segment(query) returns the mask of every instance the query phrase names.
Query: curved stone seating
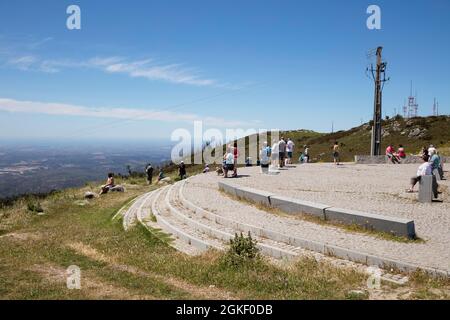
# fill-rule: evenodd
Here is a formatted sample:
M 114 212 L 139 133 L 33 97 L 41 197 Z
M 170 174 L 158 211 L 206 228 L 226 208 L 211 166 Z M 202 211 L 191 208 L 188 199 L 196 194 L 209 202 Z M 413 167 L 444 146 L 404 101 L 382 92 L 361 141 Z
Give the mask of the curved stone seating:
M 132 205 L 121 213 L 124 218 L 124 228 L 129 228 L 137 221 L 151 231 L 155 227 L 149 228 L 149 215 L 153 214 L 156 218 L 156 222 L 151 222 L 158 226 L 165 232 L 171 234 L 178 242 L 183 243 L 185 247 L 173 246 L 180 250 L 188 253 L 194 249 L 199 252 L 211 249 L 223 250 L 227 242 L 234 237 L 235 233 L 241 232 L 245 233 L 249 232 L 257 241 L 261 253 L 276 258 L 292 258 L 300 255 L 312 253 L 347 260 L 351 263 L 356 263 L 360 266 L 367 265 L 375 265 L 383 268 L 392 267 L 406 272 L 410 272 L 420 268 L 432 274 L 447 275 L 446 271 L 420 267 L 416 265 L 382 257 L 341 247 L 327 243 L 323 243 L 303 238 L 295 237 L 272 230 L 268 227 L 261 227 L 228 218 L 202 208 L 186 199 L 183 192 L 186 184 L 189 180 L 184 180 L 177 183 L 159 189 L 136 198 Z M 264 198 L 257 198 L 264 202 Z M 255 192 L 251 189 L 246 191 Z

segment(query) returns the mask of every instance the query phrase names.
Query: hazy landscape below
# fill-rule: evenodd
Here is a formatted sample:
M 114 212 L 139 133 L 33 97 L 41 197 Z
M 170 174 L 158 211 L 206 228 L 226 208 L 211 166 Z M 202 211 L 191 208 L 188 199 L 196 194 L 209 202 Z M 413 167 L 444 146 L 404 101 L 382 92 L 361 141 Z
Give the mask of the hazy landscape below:
M 42 193 L 69 187 L 78 187 L 90 181 L 105 180 L 108 172 L 127 174 L 127 164 L 134 171 L 143 172 L 145 165 L 150 162 L 155 166 L 163 162 L 169 161 L 172 143 L 164 141 L 120 142 L 93 141 L 87 142 L 41 141 L 28 142 L 23 141 L 0 141 L 0 199 L 27 193 Z

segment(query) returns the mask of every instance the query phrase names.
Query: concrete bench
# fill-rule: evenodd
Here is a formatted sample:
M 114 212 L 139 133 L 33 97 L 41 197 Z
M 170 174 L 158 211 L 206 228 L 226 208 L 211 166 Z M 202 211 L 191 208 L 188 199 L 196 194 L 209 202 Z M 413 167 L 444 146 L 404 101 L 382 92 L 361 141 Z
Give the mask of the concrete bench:
M 229 194 L 233 196 L 236 196 L 236 187 L 233 186 L 222 182 L 218 182 L 218 184 L 219 190 L 224 191 L 224 192 Z
M 274 195 L 273 194 L 269 192 L 254 189 L 245 187 L 240 187 L 235 189 L 236 196 L 247 200 L 256 203 L 268 206 L 270 206 L 270 197 Z
M 299 199 L 292 198 L 280 196 L 271 196 L 270 198 L 271 206 L 289 214 L 308 214 L 325 220 L 325 209 L 331 207 L 326 205 L 318 203 L 315 203 L 307 201 L 303 201 Z
M 355 224 L 371 230 L 385 232 L 399 236 L 405 236 L 411 238 L 415 238 L 415 229 L 413 220 L 386 216 L 382 215 L 363 212 L 333 207 L 325 208 L 325 219 L 329 221 L 334 221 L 350 225 Z
M 435 177 L 437 181 L 441 181 L 441 174 L 439 170 L 440 169 L 434 169 L 432 173 Z
M 418 201 L 422 203 L 431 203 L 435 197 L 436 199 L 438 195 L 437 190 L 437 177 L 433 174 L 434 175 L 430 175 L 422 176 L 419 183 L 419 192 Z

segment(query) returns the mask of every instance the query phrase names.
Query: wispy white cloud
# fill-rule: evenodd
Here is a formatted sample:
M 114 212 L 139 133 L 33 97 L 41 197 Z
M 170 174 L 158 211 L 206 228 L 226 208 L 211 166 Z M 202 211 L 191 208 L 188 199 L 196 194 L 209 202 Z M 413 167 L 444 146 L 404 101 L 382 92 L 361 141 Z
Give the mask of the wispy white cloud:
M 216 117 L 202 116 L 194 114 L 169 111 L 147 110 L 131 108 L 106 107 L 98 108 L 59 103 L 53 103 L 26 101 L 15 100 L 13 99 L 0 98 L 0 111 L 16 113 L 28 113 L 67 116 L 87 117 L 96 118 L 109 118 L 140 121 L 144 120 L 148 120 L 168 122 L 184 122 L 203 121 L 205 125 L 220 127 L 248 127 L 252 124 L 258 123 L 258 121 L 232 121 L 222 118 Z
M 0 33 L 0 66 L 14 68 L 24 71 L 51 73 L 58 73 L 70 68 L 73 69 L 77 68 L 96 69 L 107 73 L 116 74 L 123 74 L 133 78 L 141 78 L 156 81 L 160 81 L 177 84 L 181 84 L 204 87 L 205 86 L 230 89 L 238 89 L 242 86 L 227 83 L 208 77 L 204 76 L 201 70 L 187 65 L 183 63 L 164 62 L 156 61 L 150 58 L 144 59 L 137 59 L 113 56 L 94 57 L 83 59 L 62 59 L 54 58 L 50 59 L 42 56 L 42 50 L 48 43 L 56 41 L 53 37 L 48 37 L 37 39 L 32 37 L 18 38 L 19 39 L 4 38 Z
M 107 73 L 125 74 L 133 78 L 143 78 L 155 81 L 161 81 L 178 84 L 183 84 L 197 86 L 214 86 L 218 87 L 223 86 L 215 80 L 201 77 L 200 73 L 196 69 L 184 67 L 182 64 L 159 64 L 151 59 L 138 60 L 134 60 L 117 57 L 97 57 L 89 59 L 85 61 L 78 61 L 66 59 L 62 60 L 55 59 L 51 60 L 45 59 L 41 59 L 34 55 L 24 55 L 17 57 L 11 58 L 6 61 L 6 65 L 24 71 L 30 71 L 50 73 L 57 73 L 69 68 L 86 68 L 97 69 Z
M 8 60 L 7 64 L 16 68 L 23 71 L 27 71 L 34 67 L 38 60 L 36 57 L 29 55 L 25 56 L 24 56 L 13 58 Z
M 111 73 L 123 73 L 135 78 L 145 78 L 151 80 L 160 80 L 168 82 L 193 85 L 198 86 L 212 86 L 217 85 L 217 80 L 203 78 L 193 69 L 184 67 L 180 64 L 157 64 L 151 59 L 131 61 L 117 57 L 97 58 L 99 57 L 88 60 L 88 65 L 100 68 L 106 72 Z
M 28 44 L 28 47 L 31 49 L 36 49 L 53 40 L 53 37 L 47 37 L 42 39 L 33 41 Z

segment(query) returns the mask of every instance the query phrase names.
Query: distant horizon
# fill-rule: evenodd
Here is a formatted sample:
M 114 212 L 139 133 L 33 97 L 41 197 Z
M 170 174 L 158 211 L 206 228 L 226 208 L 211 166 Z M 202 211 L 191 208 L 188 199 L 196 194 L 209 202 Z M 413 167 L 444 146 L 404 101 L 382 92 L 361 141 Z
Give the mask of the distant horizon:
M 98 144 L 107 144 L 107 146 L 128 147 L 137 146 L 142 147 L 146 145 L 157 145 L 166 144 L 171 146 L 176 144 L 179 141 L 173 141 L 169 138 L 114 138 L 116 137 L 110 138 L 72 138 L 44 137 L 26 137 L 10 138 L 0 137 L 0 146 L 20 144 L 30 144 L 34 143 L 39 145 L 50 146 L 54 146 L 54 144 L 68 146 L 66 145 L 79 146 L 85 146 L 87 145 L 98 146 Z M 318 131 L 306 128 L 301 128 L 281 129 L 282 132 L 296 131 L 300 130 L 311 131 L 322 134 L 331 134 L 340 131 L 347 131 L 365 124 L 369 124 L 371 120 L 350 127 L 332 131 Z M 449 117 L 450 114 L 440 114 L 439 117 Z M 421 118 L 434 117 L 431 115 L 424 116 L 419 116 L 416 118 Z M 390 115 L 389 118 L 393 118 Z

